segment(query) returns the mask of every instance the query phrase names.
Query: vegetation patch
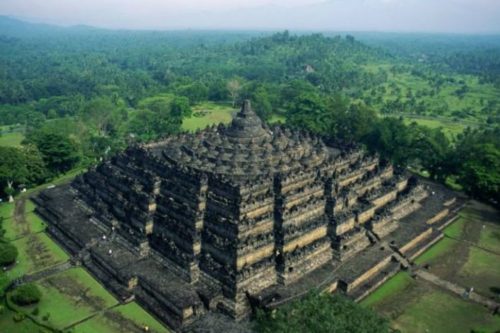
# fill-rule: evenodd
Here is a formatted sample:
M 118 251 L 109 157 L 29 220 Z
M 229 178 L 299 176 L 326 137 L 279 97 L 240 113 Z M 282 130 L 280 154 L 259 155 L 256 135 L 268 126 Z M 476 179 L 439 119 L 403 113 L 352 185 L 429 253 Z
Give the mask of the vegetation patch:
M 192 107 L 193 112 L 191 117 L 183 119 L 182 125 L 182 129 L 188 131 L 192 132 L 201 129 L 205 128 L 214 124 L 225 123 L 229 123 L 232 119 L 232 114 L 236 111 L 232 106 L 226 105 L 207 102 Z
M 141 333 L 146 331 L 152 333 L 163 333 L 170 332 L 148 313 L 140 307 L 137 303 L 133 302 L 125 305 L 122 305 L 107 311 L 100 315 L 87 320 L 73 328 L 73 333 L 91 333 L 95 332 L 118 333 L 124 332 L 137 333 Z
M 3 203 L 1 204 L 0 205 L 0 219 L 3 218 L 4 220 L 9 219 L 13 216 L 14 208 L 14 203 Z
M 24 139 L 24 137 L 23 133 L 19 132 L 12 132 L 10 133 L 4 133 L 0 134 L 0 146 L 16 147 L 20 147 L 21 143 Z
M 16 265 L 11 270 L 7 271 L 8 278 L 14 278 L 41 270 L 63 262 L 69 259 L 69 256 L 53 241 L 44 233 L 39 233 L 37 234 L 31 234 L 18 240 L 12 242 L 12 244 L 16 246 L 19 252 L 19 256 Z
M 34 233 L 38 233 L 45 230 L 46 225 L 40 217 L 33 212 L 24 215 L 22 221 L 16 221 L 15 219 L 11 219 L 5 222 L 4 224 L 5 236 L 4 234 L 5 239 L 10 240 L 15 240 Z
M 283 306 L 268 312 L 258 312 L 255 324 L 258 332 L 268 333 L 291 332 L 364 332 L 369 333 L 384 332 L 388 332 L 389 328 L 387 320 L 379 316 L 368 308 L 364 308 L 350 300 L 339 295 L 321 294 L 315 292 L 311 292 L 302 299 Z
M 38 310 L 36 316 L 40 320 L 55 328 L 62 329 L 88 317 L 94 313 L 117 304 L 116 299 L 110 294 L 82 268 L 75 268 L 49 277 L 40 282 L 40 290 L 42 294 L 42 298 L 37 306 Z M 33 314 L 34 306 L 33 306 L 25 310 Z
M 461 238 L 464 231 L 465 223 L 467 222 L 465 218 L 461 217 L 460 218 L 444 229 L 443 232 L 446 236 L 453 238 L 457 238 L 457 239 Z
M 498 292 L 495 292 L 495 288 L 500 288 L 500 256 L 495 254 L 490 253 L 478 248 L 470 247 L 469 252 L 468 259 L 457 277 L 459 282 L 466 287 L 473 287 L 476 291 L 485 296 L 497 296 Z
M 11 265 L 11 264 L 15 263 L 18 253 L 17 248 L 11 244 L 7 243 L 0 242 L 0 267 L 7 266 Z
M 429 287 L 428 291 L 404 306 L 403 313 L 397 318 L 393 322 L 394 327 L 404 332 L 420 333 L 435 332 L 468 332 L 475 330 L 483 332 L 493 332 L 500 327 L 500 316 L 493 315 L 481 305 L 464 300 L 459 297 L 440 290 Z
M 12 301 L 17 305 L 22 306 L 27 306 L 35 304 L 39 302 L 42 296 L 42 295 L 38 287 L 34 284 L 25 284 L 18 287 L 12 292 L 10 293 L 10 297 Z
M 380 287 L 374 292 L 364 299 L 360 304 L 364 306 L 368 306 L 370 307 L 380 303 L 389 298 L 395 295 L 401 294 L 406 289 L 412 285 L 415 281 L 405 272 L 399 272 L 393 277 L 387 281 Z
M 444 238 L 432 246 L 432 247 L 416 258 L 415 263 L 420 265 L 425 264 L 429 264 L 441 259 L 439 258 L 454 250 L 454 248 L 458 245 L 457 241 L 448 238 Z

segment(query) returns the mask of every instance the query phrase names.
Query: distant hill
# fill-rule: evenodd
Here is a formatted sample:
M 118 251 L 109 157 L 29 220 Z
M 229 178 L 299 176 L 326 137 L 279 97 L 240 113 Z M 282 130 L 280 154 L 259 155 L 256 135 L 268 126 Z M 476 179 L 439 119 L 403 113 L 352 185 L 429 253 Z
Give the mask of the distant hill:
M 38 23 L 31 23 L 7 16 L 0 16 L 0 35 L 16 37 L 22 37 L 30 35 L 35 35 L 59 32 L 65 29 L 64 28 L 53 25 Z

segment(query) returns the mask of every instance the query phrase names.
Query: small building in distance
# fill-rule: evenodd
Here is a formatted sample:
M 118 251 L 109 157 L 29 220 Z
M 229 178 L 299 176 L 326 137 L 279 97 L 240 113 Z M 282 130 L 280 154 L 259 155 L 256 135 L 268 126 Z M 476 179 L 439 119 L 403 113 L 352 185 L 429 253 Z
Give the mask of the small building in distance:
M 263 124 L 246 100 L 230 125 L 217 125 L 192 134 L 184 133 L 153 143 L 132 146 L 77 178 L 70 184 L 43 191 L 37 198 L 37 211 L 48 223 L 48 232 L 110 290 L 124 300 L 132 297 L 174 329 L 187 329 L 217 312 L 229 320 L 247 318 L 255 307 L 272 308 L 297 297 L 314 288 L 345 293 L 360 300 L 442 236 L 441 229 L 453 219 L 462 202 L 450 190 L 422 180 L 352 146 L 347 147 L 326 141 L 312 133 Z

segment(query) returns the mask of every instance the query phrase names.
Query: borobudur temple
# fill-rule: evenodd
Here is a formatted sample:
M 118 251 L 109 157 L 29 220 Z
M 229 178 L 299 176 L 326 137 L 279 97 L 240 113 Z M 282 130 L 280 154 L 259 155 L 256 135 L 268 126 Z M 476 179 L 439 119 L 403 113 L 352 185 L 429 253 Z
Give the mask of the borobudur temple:
M 353 145 L 344 146 L 306 131 L 264 124 L 245 101 L 231 124 L 214 126 L 192 134 L 181 134 L 148 144 L 136 144 L 78 177 L 72 183 L 45 190 L 36 199 L 36 212 L 47 221 L 49 234 L 72 255 L 73 262 L 84 266 L 104 285 L 124 302 L 134 299 L 173 329 L 188 329 L 214 313 L 230 320 L 248 318 L 255 308 L 272 308 L 298 297 L 312 289 L 344 293 L 356 299 L 361 299 L 443 236 L 441 230 L 454 219 L 463 202 L 454 192 L 400 170 Z

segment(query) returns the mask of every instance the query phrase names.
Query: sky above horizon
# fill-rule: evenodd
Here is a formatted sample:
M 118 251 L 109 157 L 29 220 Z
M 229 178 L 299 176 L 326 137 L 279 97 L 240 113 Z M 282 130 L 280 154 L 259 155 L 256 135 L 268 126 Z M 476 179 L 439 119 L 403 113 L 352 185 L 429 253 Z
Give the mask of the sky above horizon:
M 263 29 L 316 30 L 420 32 L 489 33 L 500 33 L 500 0 L 251 0 L 67 0 L 0 0 L 0 15 L 6 15 L 37 22 L 67 25 L 82 24 L 108 28 L 149 29 Z

